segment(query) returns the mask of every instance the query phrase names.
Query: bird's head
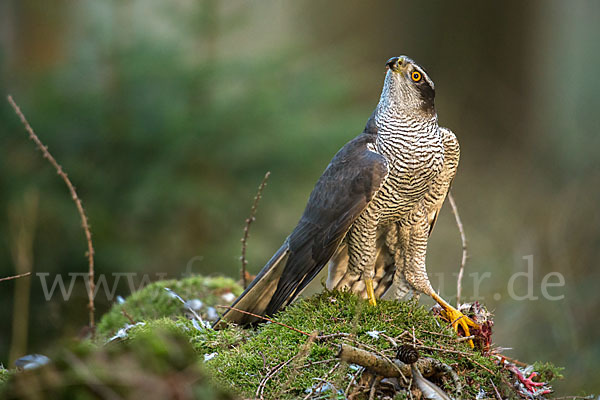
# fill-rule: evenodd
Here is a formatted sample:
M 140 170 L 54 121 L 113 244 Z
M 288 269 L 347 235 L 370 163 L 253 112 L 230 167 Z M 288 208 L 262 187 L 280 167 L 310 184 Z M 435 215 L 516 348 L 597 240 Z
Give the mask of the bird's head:
M 411 59 L 405 56 L 390 58 L 386 64 L 386 75 L 383 89 L 378 107 L 380 111 L 392 112 L 393 114 L 402 113 L 420 114 L 424 117 L 429 118 L 435 115 L 434 101 L 435 93 L 434 84 L 425 71 Z

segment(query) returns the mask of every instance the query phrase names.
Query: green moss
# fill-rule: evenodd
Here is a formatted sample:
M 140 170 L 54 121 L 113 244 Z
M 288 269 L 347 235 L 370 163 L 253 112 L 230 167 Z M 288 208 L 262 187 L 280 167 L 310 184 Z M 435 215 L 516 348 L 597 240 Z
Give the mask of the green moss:
M 435 358 L 451 366 L 462 379 L 464 398 L 474 398 L 481 389 L 493 394 L 490 379 L 499 387 L 503 387 L 502 378 L 508 378 L 507 373 L 490 359 L 472 350 L 465 344 L 457 343 L 455 334 L 446 323 L 439 320 L 415 302 L 381 301 L 375 308 L 349 293 L 326 292 L 298 302 L 276 317 L 277 321 L 308 333 L 317 332 L 321 334 L 345 333 L 351 334 L 352 340 L 368 345 L 390 356 L 395 355 L 395 347 L 382 335 L 374 337 L 367 332 L 378 331 L 402 343 L 414 340 L 426 347 L 449 349 L 463 354 L 433 350 L 421 350 L 422 356 Z M 339 336 L 321 341 L 312 342 L 307 336 L 277 324 L 266 324 L 259 328 L 254 335 L 241 344 L 219 354 L 207 363 L 216 378 L 224 384 L 238 389 L 243 396 L 254 396 L 261 379 L 278 365 L 292 359 L 288 364 L 269 380 L 264 390 L 265 398 L 295 398 L 306 395 L 305 391 L 310 388 L 334 366 L 339 344 L 349 339 Z M 348 376 L 353 373 L 349 366 L 343 364 L 327 377 L 336 389 L 344 389 L 348 383 Z M 447 382 L 440 382 L 450 393 L 454 388 Z
M 197 360 L 196 352 L 190 346 L 188 338 L 173 326 L 165 330 L 163 326 L 156 325 L 153 329 L 139 330 L 134 339 L 102 346 L 90 346 L 88 342 L 83 344 L 79 343 L 66 346 L 52 357 L 52 363 L 35 369 L 17 373 L 8 381 L 0 394 L 1 399 L 37 399 L 41 398 L 56 399 L 84 399 L 107 398 L 137 399 L 142 398 L 213 399 L 234 399 L 233 395 L 216 385 Z
M 201 311 L 206 312 L 207 307 L 226 303 L 221 296 L 226 293 L 230 292 L 237 296 L 241 293 L 242 289 L 233 279 L 221 277 L 211 277 L 194 276 L 181 280 L 166 280 L 153 283 L 129 296 L 123 304 L 115 304 L 102 318 L 97 327 L 97 333 L 100 340 L 111 336 L 126 324 L 131 322 L 125 313 L 135 322 L 158 319 L 164 317 L 174 317 L 184 314 L 184 309 L 180 301 L 168 295 L 164 288 L 169 288 L 186 300 L 201 299 L 204 305 Z
M 200 327 L 185 316 L 181 302 L 168 295 L 164 288 L 168 287 L 187 300 L 199 298 L 207 306 L 225 302 L 221 295 L 227 292 L 239 293 L 241 289 L 231 279 L 194 277 L 179 281 L 157 282 L 134 294 L 124 304 L 116 305 L 99 323 L 99 332 L 105 338 L 130 321 L 120 312 L 123 308 L 133 320 L 144 323 L 130 328 L 122 340 L 105 345 L 105 340 L 65 346 L 65 351 L 52 358 L 55 362 L 37 372 L 18 373 L 8 380 L 9 394 L 16 398 L 34 387 L 53 398 L 88 398 L 99 381 L 126 399 L 141 395 L 135 382 L 146 379 L 152 381 L 151 389 L 156 393 L 173 387 L 173 378 L 178 387 L 189 389 L 190 398 L 232 398 L 216 386 L 233 388 L 241 398 L 254 398 L 261 382 L 264 399 L 291 399 L 302 398 L 323 379 L 327 380 L 327 390 L 317 395 L 323 398 L 340 397 L 334 391 L 345 391 L 356 372 L 353 367 L 339 361 L 337 354 L 340 343 L 366 346 L 376 352 L 393 358 L 397 349 L 391 341 L 401 344 L 417 342 L 422 357 L 431 357 L 449 365 L 457 374 L 463 387 L 462 398 L 474 398 L 483 390 L 490 397 L 494 396 L 492 381 L 506 400 L 519 398 L 508 383 L 514 379 L 491 358 L 469 348 L 465 342 L 457 342 L 456 335 L 447 322 L 441 320 L 416 302 L 380 301 L 376 308 L 352 294 L 328 291 L 296 302 L 274 318 L 278 323 L 265 323 L 254 329 L 243 329 L 233 326 L 217 331 Z M 548 364 L 536 363 L 535 367 L 542 380 L 549 380 L 560 375 L 560 369 Z M 438 377 L 434 382 L 453 397 L 457 397 L 455 384 L 450 379 Z M 7 373 L 0 369 L 0 382 Z M 396 398 L 407 398 L 401 392 Z
M 0 367 L 0 388 L 10 377 L 12 372 L 11 371 L 6 369 L 1 366 Z
M 536 361 L 533 365 L 533 370 L 539 374 L 536 381 L 541 382 L 550 382 L 554 380 L 558 380 L 564 378 L 562 374 L 564 368 L 556 366 L 548 362 Z

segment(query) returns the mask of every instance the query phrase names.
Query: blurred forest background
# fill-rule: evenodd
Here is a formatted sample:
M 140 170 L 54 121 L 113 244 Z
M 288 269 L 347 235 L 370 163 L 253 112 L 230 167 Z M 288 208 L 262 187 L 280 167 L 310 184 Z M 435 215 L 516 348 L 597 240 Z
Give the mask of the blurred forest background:
M 85 242 L 76 210 L 62 181 L 30 141 L 4 96 L 12 94 L 43 141 L 69 174 L 88 212 L 96 251 L 96 274 L 105 274 L 111 290 L 117 273 L 139 273 L 134 280 L 136 286 L 163 273 L 172 278 L 188 273 L 239 275 L 240 238 L 256 189 L 266 171 L 272 172 L 248 240 L 249 269 L 255 274 L 296 224 L 313 185 L 335 152 L 361 131 L 379 98 L 387 58 L 406 53 L 426 69 L 436 84 L 439 122 L 455 131 L 461 143 L 462 159 L 453 188 L 470 245 L 464 297 L 480 296 L 495 313 L 495 344 L 513 348 L 505 353 L 525 361 L 546 360 L 567 367 L 566 380 L 557 385 L 559 392 L 600 392 L 599 292 L 600 216 L 597 208 L 600 192 L 599 137 L 600 3 L 591 1 L 469 2 L 252 1 L 184 0 L 77 1 L 1 0 L 0 9 L 0 277 L 31 269 L 35 273 L 48 273 L 49 286 L 58 273 L 69 283 L 68 272 L 86 272 Z M 58 292 L 46 302 L 39 276 L 0 283 L 0 361 L 6 365 L 26 352 L 43 352 L 60 338 L 76 336 L 87 321 L 85 285 L 79 277 L 68 302 Z M 431 240 L 427 266 L 433 282 L 448 300 L 456 295 L 455 274 L 460 263 L 461 243 L 449 206 L 445 207 Z M 511 300 L 506 286 L 512 274 L 527 271 L 525 257 L 533 255 L 533 300 Z M 565 277 L 565 286 L 549 288 L 550 295 L 565 297 L 555 302 L 543 298 L 540 287 L 545 274 L 556 271 Z M 114 302 L 102 290 L 96 299 L 98 316 Z M 477 290 L 469 273 L 492 273 Z M 130 294 L 125 277 L 114 287 L 117 295 Z M 528 290 L 526 279 L 518 279 L 515 292 L 522 296 Z

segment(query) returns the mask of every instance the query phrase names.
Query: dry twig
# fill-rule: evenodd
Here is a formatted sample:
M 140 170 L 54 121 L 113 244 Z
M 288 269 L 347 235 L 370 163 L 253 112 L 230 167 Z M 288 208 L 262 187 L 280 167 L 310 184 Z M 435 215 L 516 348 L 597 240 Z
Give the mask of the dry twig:
M 343 332 L 339 332 L 337 333 L 321 335 L 317 336 L 316 339 L 318 341 L 322 341 L 333 338 L 340 337 L 350 337 L 353 335 L 348 333 Z
M 427 350 L 436 351 L 459 354 L 464 356 L 471 362 L 486 370 L 489 374 L 495 375 L 494 372 L 480 363 L 476 361 L 471 358 L 469 353 L 457 350 L 448 349 L 432 347 L 428 346 L 420 345 L 422 346 L 416 346 L 420 349 L 424 349 Z
M 300 366 L 299 368 L 308 368 L 313 366 L 327 363 L 338 360 L 338 358 L 331 358 L 329 359 L 317 361 L 310 361 Z
M 248 284 L 247 279 L 247 274 L 246 267 L 248 263 L 246 259 L 246 249 L 249 230 L 251 223 L 255 221 L 255 215 L 257 210 L 258 204 L 261 198 L 263 190 L 270 175 L 270 171 L 267 171 L 263 179 L 258 188 L 253 204 L 251 208 L 250 215 L 245 221 L 245 225 L 242 239 L 241 240 L 242 244 L 241 255 L 241 261 L 242 267 L 241 271 L 243 286 L 244 289 L 246 289 Z
M 522 367 L 526 367 L 529 365 L 528 364 L 513 358 L 506 356 L 502 354 L 494 353 L 493 356 L 497 357 L 499 360 L 501 365 L 503 365 L 505 360 L 506 361 L 518 365 Z
M 349 396 L 350 390 L 355 381 L 358 376 L 359 375 L 363 373 L 364 369 L 364 367 L 360 367 L 352 376 L 349 383 L 348 384 L 345 391 L 344 392 L 344 396 L 345 398 L 349 398 Z
M 279 364 L 272 369 L 260 382 L 256 392 L 255 396 L 261 398 L 259 399 L 264 400 L 264 390 L 268 381 L 286 366 L 299 356 L 301 354 L 297 354 L 286 361 Z
M 42 152 L 44 158 L 46 158 L 52 165 L 68 187 L 72 199 L 76 206 L 82 222 L 82 226 L 86 237 L 88 249 L 87 253 L 89 268 L 88 276 L 89 280 L 88 289 L 88 296 L 89 322 L 89 326 L 93 333 L 95 331 L 94 302 L 95 283 L 94 282 L 94 251 L 87 217 L 83 208 L 82 203 L 77 194 L 75 188 L 62 168 L 48 150 L 47 146 L 44 145 L 35 133 L 17 104 L 13 100 L 12 96 L 8 95 L 8 100 L 15 112 L 19 117 L 29 135 L 30 138 Z
M 270 371 L 261 381 L 257 389 L 256 396 L 260 396 L 261 400 L 264 399 L 264 390 L 268 381 L 274 376 L 280 372 L 285 366 L 289 364 L 293 361 L 297 359 L 304 359 L 309 353 L 312 345 L 317 335 L 317 332 L 313 332 L 309 337 L 302 347 L 298 353 L 286 361 L 281 363 Z M 287 387 L 293 377 L 290 376 L 287 383 L 283 387 Z
M 464 270 L 467 258 L 467 246 L 466 237 L 461 219 L 458 212 L 457 206 L 451 192 L 449 191 L 447 196 L 453 212 L 457 226 L 459 230 L 462 244 L 462 253 L 461 264 L 459 272 L 457 279 L 457 306 L 459 305 L 461 296 L 462 288 L 462 279 L 464 274 Z
M 493 387 L 495 392 L 495 397 L 496 395 L 497 400 L 502 400 L 501 396 L 496 386 L 491 378 L 489 380 Z
M 27 273 L 20 274 L 18 275 L 1 278 L 0 277 L 0 282 L 5 281 L 16 279 L 23 277 L 25 277 L 31 275 L 31 272 L 27 272 Z
M 377 386 L 381 380 L 381 378 L 376 376 L 377 377 L 374 377 L 370 390 L 369 395 L 369 400 L 374 400 L 375 398 L 375 397 Z
M 317 391 L 322 387 L 324 383 L 328 383 L 333 387 L 333 385 L 329 382 L 327 380 L 329 377 L 341 364 L 340 362 L 337 362 L 325 375 L 323 378 L 317 378 L 321 381 L 320 382 L 314 389 L 310 390 L 308 394 L 305 396 L 303 400 L 305 400 L 309 399 L 312 394 Z
M 475 335 L 469 335 L 471 336 L 461 337 L 456 339 L 457 344 L 458 343 L 466 341 L 475 339 Z
M 124 307 L 121 307 L 121 314 L 126 317 L 129 321 L 131 325 L 135 325 L 136 323 L 134 319 L 132 317 L 126 310 Z

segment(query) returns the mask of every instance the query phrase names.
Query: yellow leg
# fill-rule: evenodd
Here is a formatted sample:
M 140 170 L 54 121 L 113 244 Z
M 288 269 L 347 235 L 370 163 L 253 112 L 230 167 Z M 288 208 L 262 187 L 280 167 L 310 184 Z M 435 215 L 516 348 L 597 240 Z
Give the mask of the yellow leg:
M 458 332 L 458 326 L 462 326 L 465 336 L 470 336 L 470 332 L 469 327 L 480 328 L 480 326 L 474 322 L 469 318 L 452 306 L 439 296 L 434 293 L 430 295 L 443 308 L 447 318 L 450 320 L 454 330 Z M 468 342 L 471 348 L 475 347 L 471 339 Z
M 368 298 L 369 298 L 369 302 L 372 306 L 376 306 L 376 300 L 374 292 L 373 284 L 373 280 L 369 278 L 367 278 L 366 280 L 365 278 L 365 282 Z

